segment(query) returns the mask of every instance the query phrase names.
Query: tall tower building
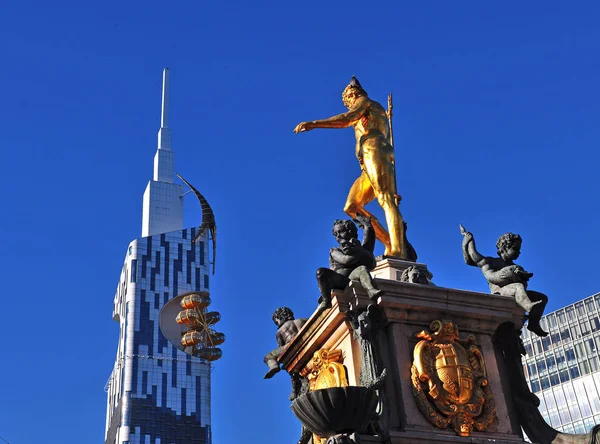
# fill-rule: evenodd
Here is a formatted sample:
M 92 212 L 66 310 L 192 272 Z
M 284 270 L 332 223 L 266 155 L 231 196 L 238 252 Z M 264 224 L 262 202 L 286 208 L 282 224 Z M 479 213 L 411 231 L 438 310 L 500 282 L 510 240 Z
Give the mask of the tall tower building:
M 154 160 L 154 173 L 146 188 L 143 199 L 142 236 L 129 243 L 114 300 L 113 318 L 120 326 L 116 358 L 113 370 L 105 388 L 108 395 L 105 440 L 105 444 L 210 444 L 210 370 L 209 363 L 181 352 L 172 346 L 162 334 L 159 327 L 159 311 L 170 299 L 184 292 L 209 289 L 208 234 L 193 244 L 196 228 L 183 229 L 183 185 L 174 184 L 174 157 L 168 125 L 169 73 L 165 68 L 163 76 L 161 127 L 158 134 L 158 147 Z
M 547 337 L 541 338 L 524 329 L 522 338 L 527 355 L 523 359 L 524 371 L 532 392 L 540 399 L 540 412 L 551 426 L 557 430 L 568 433 L 586 433 L 596 424 L 600 423 L 600 294 L 598 293 L 548 314 L 542 317 L 541 327 L 550 333 Z

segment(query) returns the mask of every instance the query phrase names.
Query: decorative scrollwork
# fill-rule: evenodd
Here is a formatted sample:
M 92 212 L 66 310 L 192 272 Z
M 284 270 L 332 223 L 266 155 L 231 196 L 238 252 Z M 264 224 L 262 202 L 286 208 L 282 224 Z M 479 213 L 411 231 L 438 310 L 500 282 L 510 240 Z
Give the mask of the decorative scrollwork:
M 341 350 L 334 350 L 320 349 L 314 353 L 313 358 L 301 372 L 301 376 L 305 376 L 309 381 L 310 387 L 310 391 L 327 388 L 336 387 L 344 387 L 348 386 L 348 382 L 345 368 L 342 363 L 342 354 Z

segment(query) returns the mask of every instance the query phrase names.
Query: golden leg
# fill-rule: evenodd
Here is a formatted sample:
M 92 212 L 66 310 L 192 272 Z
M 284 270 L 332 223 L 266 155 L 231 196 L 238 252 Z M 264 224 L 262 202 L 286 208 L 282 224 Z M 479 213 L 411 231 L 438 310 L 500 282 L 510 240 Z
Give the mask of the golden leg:
M 389 231 L 390 241 L 391 247 L 388 255 L 397 257 L 404 258 L 403 254 L 405 251 L 403 231 L 403 218 L 398 208 L 395 204 L 395 199 L 393 195 L 385 195 L 377 199 L 385 213 L 387 226 L 391 227 Z
M 361 175 L 354 183 L 351 188 L 343 211 L 352 218 L 355 218 L 358 213 L 371 219 L 371 223 L 375 232 L 376 237 L 385 247 L 384 255 L 390 255 L 391 247 L 390 236 L 385 229 L 374 215 L 364 208 L 365 206 L 375 198 L 375 193 L 366 173 L 363 171 Z
M 389 248 L 386 247 L 386 255 L 404 258 L 405 249 L 404 244 L 403 219 L 396 202 L 395 171 L 395 167 L 393 161 L 393 148 L 387 144 L 383 144 L 374 137 L 365 141 L 363 145 L 363 174 L 368 179 L 372 193 L 383 210 L 385 215 L 389 237 Z

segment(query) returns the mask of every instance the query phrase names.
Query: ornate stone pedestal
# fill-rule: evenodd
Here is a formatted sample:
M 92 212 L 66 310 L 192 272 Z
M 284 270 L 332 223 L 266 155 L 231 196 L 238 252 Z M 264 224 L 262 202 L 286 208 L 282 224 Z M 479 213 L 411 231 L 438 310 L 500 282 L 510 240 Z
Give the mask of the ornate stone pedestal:
M 371 385 L 379 395 L 378 416 L 368 427 L 357 434 L 361 443 L 488 443 L 503 444 L 523 442 L 521 430 L 510 396 L 510 386 L 502 355 L 494 346 L 492 338 L 498 326 L 509 321 L 520 327 L 523 320 L 523 310 L 516 305 L 514 298 L 398 281 L 404 261 L 384 259 L 372 274 L 387 277 L 376 281 L 384 293 L 377 301 L 370 300 L 359 284 L 353 284 L 343 292 L 335 292 L 332 309 L 314 313 L 297 336 L 280 355 L 280 361 L 288 372 L 313 379 L 317 376 L 311 359 L 318 350 L 341 351 L 339 361 L 345 366 L 348 386 Z M 419 347 L 428 350 L 422 357 L 421 373 L 411 373 L 415 358 L 415 347 L 419 341 L 431 342 Z M 457 407 L 465 418 L 462 430 L 451 425 L 452 408 Z M 432 321 L 449 321 L 444 334 L 435 335 L 436 325 Z M 428 382 L 423 368 L 427 366 L 433 375 Z M 477 430 L 478 422 L 485 422 L 483 431 Z M 458 336 L 454 335 L 452 328 L 457 328 Z M 484 414 L 492 419 L 483 421 Z
M 371 273 L 374 278 L 398 281 L 402 281 L 402 275 L 405 270 L 412 267 L 416 267 L 422 270 L 427 270 L 427 264 L 411 262 L 391 257 L 380 257 L 377 258 L 377 264 Z

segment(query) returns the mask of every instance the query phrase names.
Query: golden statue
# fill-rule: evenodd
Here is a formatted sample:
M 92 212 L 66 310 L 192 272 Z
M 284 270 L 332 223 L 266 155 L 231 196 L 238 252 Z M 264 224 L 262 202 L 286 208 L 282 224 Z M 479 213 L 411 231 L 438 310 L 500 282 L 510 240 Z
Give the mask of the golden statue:
M 318 128 L 341 128 L 354 127 L 356 139 L 356 153 L 362 172 L 351 188 L 343 211 L 354 219 L 359 213 L 370 218 L 377 238 L 385 245 L 385 255 L 403 258 L 409 258 L 405 246 L 405 236 L 402 216 L 398 207 L 400 198 L 397 193 L 393 141 L 390 125 L 391 109 L 387 112 L 379 102 L 371 100 L 354 75 L 342 94 L 342 102 L 350 111 L 326 119 L 302 122 L 294 128 L 295 133 L 303 132 Z M 384 212 L 389 232 L 384 229 L 379 222 L 365 207 L 373 198 L 377 200 Z

